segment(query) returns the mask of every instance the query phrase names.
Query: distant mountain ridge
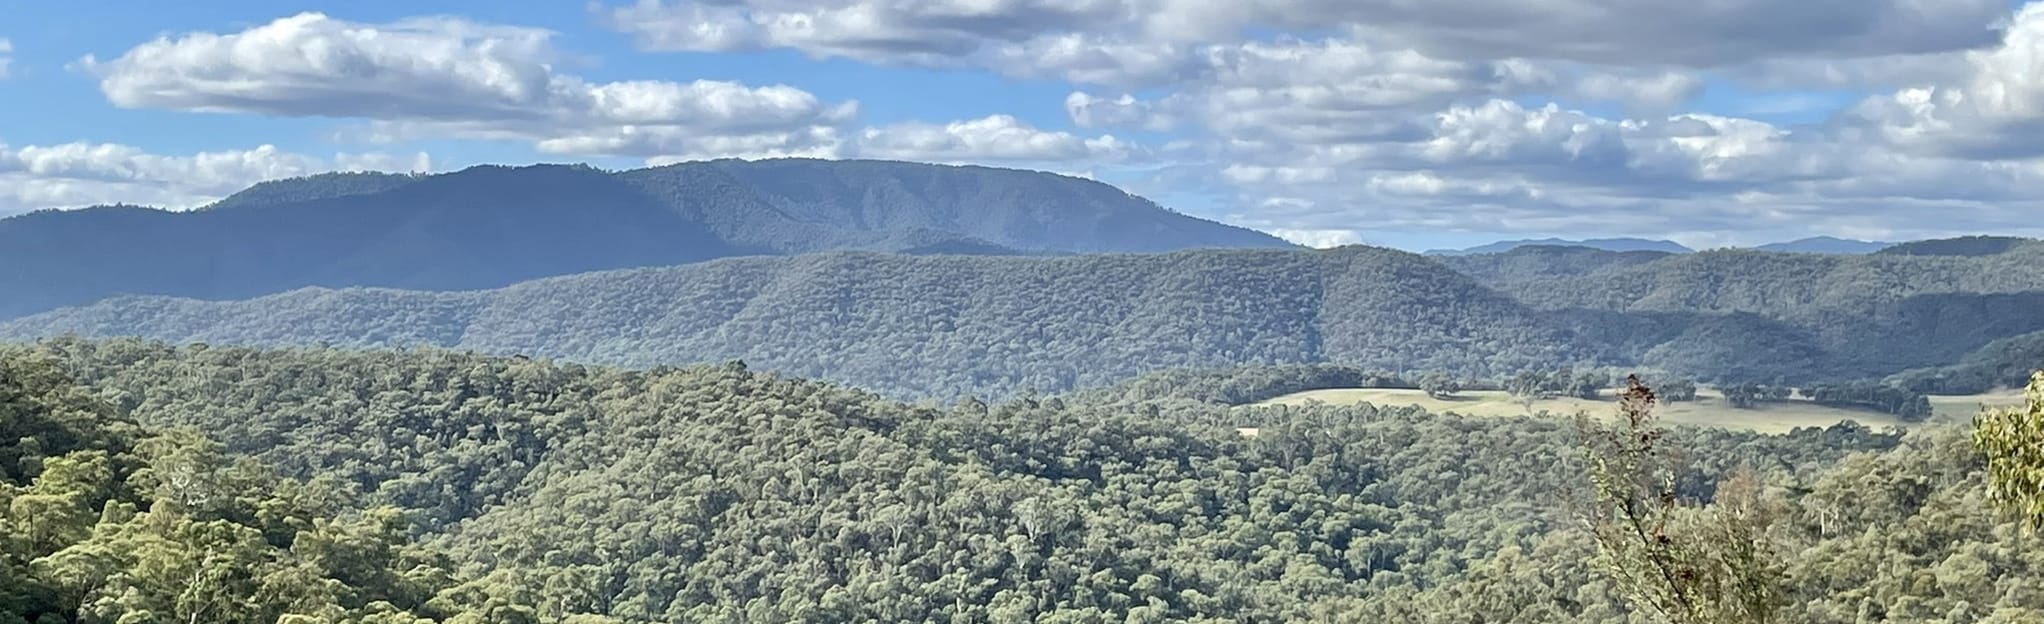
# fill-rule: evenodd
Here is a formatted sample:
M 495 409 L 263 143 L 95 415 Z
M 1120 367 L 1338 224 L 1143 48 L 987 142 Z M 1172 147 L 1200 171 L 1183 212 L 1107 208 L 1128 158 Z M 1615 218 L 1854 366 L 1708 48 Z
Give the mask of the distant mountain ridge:
M 964 392 L 997 395 L 1101 386 L 1162 369 L 1329 363 L 1400 372 L 1435 370 L 1489 380 L 1534 368 L 1605 366 L 1665 371 L 1708 383 L 1805 383 L 1876 377 L 1953 363 L 2002 338 L 2044 331 L 2044 274 L 2029 269 L 2044 261 L 2044 243 L 2025 243 L 1995 255 L 1949 256 L 1806 254 L 1733 249 L 1677 254 L 1537 246 L 1500 254 L 1436 258 L 1361 245 L 1325 250 L 1226 250 L 1036 257 L 839 252 L 783 257 L 729 258 L 674 267 L 607 271 L 523 282 L 500 289 L 442 292 L 373 288 L 307 289 L 228 303 L 140 295 L 0 322 L 0 341 L 70 334 L 258 345 L 329 343 L 350 348 L 421 344 L 637 367 L 742 360 L 766 370 L 839 381 L 898 395 L 950 398 Z
M 1555 238 L 1501 241 L 1463 249 L 1438 249 L 1426 251 L 1427 255 L 1447 257 L 1507 253 L 1526 248 L 1541 247 L 1560 247 L 1590 249 L 1615 252 L 1693 253 L 1698 250 L 1671 241 L 1635 238 L 1615 238 L 1576 240 Z M 1897 245 L 1896 243 L 1855 240 L 1828 236 L 1816 236 L 1791 241 L 1772 243 L 1750 247 L 1755 250 L 1787 253 L 1862 254 L 1875 253 Z M 1975 245 L 1992 245 L 1998 243 L 1982 243 L 1978 240 L 1995 239 L 2004 245 L 2003 237 L 1971 237 L 1957 240 L 1975 240 Z
M 1576 240 L 1547 238 L 1503 241 L 1462 249 L 1438 249 L 1426 251 L 1425 255 L 1452 256 L 1502 253 L 1525 247 L 1535 246 L 1578 247 L 1620 252 L 1639 251 L 1649 251 L 1669 253 L 1688 253 L 1694 250 L 1672 241 L 1634 238 L 1615 238 Z
M 1876 252 L 1883 255 L 1928 256 L 1983 256 L 1998 255 L 2029 246 L 2037 239 L 2008 236 L 1968 236 L 1955 238 L 1922 240 L 1898 244 Z
M 1177 213 L 1101 182 L 1034 171 L 882 161 L 721 160 L 612 172 L 579 165 L 479 166 L 441 175 L 329 174 L 260 183 L 197 211 L 177 212 L 125 206 L 37 212 L 0 221 L 0 319 L 127 294 L 152 294 L 209 299 L 244 298 L 308 287 L 389 287 L 422 290 L 491 289 L 530 279 L 611 269 L 681 264 L 721 257 L 857 250 L 934 254 L 1157 252 L 1199 248 L 1294 248 L 1275 236 Z
M 1817 236 L 1790 241 L 1760 245 L 1752 248 L 1761 251 L 1800 253 L 1847 254 L 1865 254 L 1874 253 L 1894 245 L 1890 242 L 1880 242 L 1846 239 L 1828 236 Z
M 1388 249 L 1349 247 L 1324 251 L 1221 250 L 1059 257 L 921 256 L 859 252 L 723 259 L 681 266 L 610 271 L 535 280 L 493 290 L 432 292 L 375 288 L 305 289 L 243 301 L 217 302 L 165 297 L 126 297 L 0 322 L 0 340 L 60 335 L 136 336 L 220 344 L 378 346 L 429 345 L 634 366 L 741 360 L 763 369 L 835 380 L 902 395 L 947 397 L 958 391 L 999 394 L 1105 385 L 1166 368 L 1333 361 L 1387 369 L 1432 368 L 1488 374 L 1562 365 L 1588 357 L 1582 343 L 1566 332 L 1545 328 L 1527 308 L 1428 258 Z

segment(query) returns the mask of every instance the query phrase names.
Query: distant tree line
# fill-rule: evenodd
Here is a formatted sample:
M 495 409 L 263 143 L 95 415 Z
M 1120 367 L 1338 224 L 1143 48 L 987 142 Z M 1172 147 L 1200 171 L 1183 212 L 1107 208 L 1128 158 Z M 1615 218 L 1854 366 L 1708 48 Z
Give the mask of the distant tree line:
M 1863 380 L 1851 382 L 1818 385 L 1803 389 L 1803 393 L 1816 403 L 1828 405 L 1868 408 L 1892 414 L 1905 421 L 1918 422 L 1928 419 L 1932 414 L 1932 406 L 1925 395 L 1903 387 L 1876 380 Z

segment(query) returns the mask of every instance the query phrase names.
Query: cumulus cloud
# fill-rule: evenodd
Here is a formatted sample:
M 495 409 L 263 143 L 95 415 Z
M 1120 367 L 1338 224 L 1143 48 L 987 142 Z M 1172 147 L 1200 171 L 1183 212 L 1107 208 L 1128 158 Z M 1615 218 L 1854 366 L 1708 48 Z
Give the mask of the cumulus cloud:
M 1076 85 L 1063 104 L 1076 128 L 1171 133 L 1168 143 L 1135 150 L 1174 161 L 1135 186 L 1220 195 L 1240 223 L 1289 232 L 1352 232 L 1358 220 L 1393 229 L 1470 228 L 1613 234 L 1656 228 L 1694 240 L 1711 239 L 1713 230 L 1865 232 L 1918 220 L 1923 210 L 1960 211 L 1988 222 L 2007 205 L 2035 206 L 2044 183 L 2028 149 L 2038 101 L 2030 9 L 2012 19 L 2003 0 L 1816 0 L 1788 5 L 1760 0 L 1699 3 L 1670 0 L 1053 0 L 643 0 L 598 9 L 605 21 L 649 50 L 725 51 L 778 48 L 884 64 L 975 67 L 1012 76 L 1063 80 Z M 851 153 L 942 159 L 1108 159 L 1125 148 L 1091 149 L 1070 133 L 1017 130 L 999 116 L 941 126 L 917 122 L 853 135 Z M 1819 90 L 1889 89 L 1924 84 L 1870 101 L 1827 124 L 1790 127 L 1732 115 L 1825 116 L 1840 100 Z M 1690 111 L 1716 77 L 1747 89 L 1747 103 L 1711 114 Z
M 1101 171 L 1137 190 L 1206 196 L 1218 216 L 1314 245 L 1353 242 L 1376 230 L 1489 231 L 1571 235 L 1648 234 L 1717 244 L 1784 231 L 1889 237 L 1937 213 L 1937 227 L 1997 229 L 2044 207 L 2044 80 L 2044 7 L 2011 12 L 2004 0 L 1720 0 L 911 0 L 642 0 L 594 7 L 600 21 L 648 50 L 711 52 L 778 49 L 878 64 L 957 68 L 1070 84 L 1063 106 L 1072 129 L 1034 125 L 1007 114 L 863 126 L 857 102 L 829 102 L 798 87 L 718 81 L 593 81 L 569 73 L 553 32 L 440 17 L 364 25 L 306 13 L 234 33 L 166 35 L 109 60 L 83 59 L 110 101 L 124 107 L 350 119 L 345 138 L 385 144 L 440 137 L 519 142 L 545 154 L 626 156 L 655 163 L 723 157 L 855 157 L 1005 164 L 1060 171 Z M 1882 93 L 1820 123 L 1790 124 L 1820 117 L 1867 92 Z M 1743 105 L 1702 96 L 1724 84 L 1737 85 Z
M 2018 11 L 2001 46 L 1966 54 L 1964 71 L 1950 80 L 1901 90 L 1891 95 L 1866 100 L 1855 109 L 1854 116 L 1879 138 L 1907 149 L 1925 153 L 1987 159 L 2044 157 L 2044 107 L 2044 4 L 2032 4 Z
M 1076 161 L 1124 161 L 1136 155 L 1134 146 L 1111 135 L 1086 138 L 1069 133 L 1041 130 L 1009 115 L 994 115 L 983 118 L 942 124 L 906 123 L 866 129 L 858 144 L 858 154 L 863 157 L 944 162 L 974 162 L 997 161 L 1019 162 Z
M 635 4 L 602 10 L 607 25 L 634 36 L 646 48 L 659 50 L 722 51 L 768 48 L 793 48 L 818 56 L 837 56 L 898 63 L 945 64 L 997 42 L 1019 43 L 1044 32 L 1067 32 L 1091 25 L 1127 19 L 1131 8 L 1120 0 L 809 0 L 679 1 L 642 0 Z
M 1813 0 L 1788 4 L 1764 0 L 1689 1 L 1679 0 L 1243 0 L 644 0 L 598 9 L 608 26 L 632 35 L 646 49 L 710 51 L 789 47 L 815 55 L 899 63 L 952 63 L 979 53 L 1005 48 L 1069 51 L 1063 58 L 1111 57 L 1142 49 L 1138 44 L 1238 42 L 1257 28 L 1316 31 L 1351 27 L 1382 41 L 1442 57 L 1467 59 L 1548 58 L 1618 65 L 1671 65 L 1715 67 L 1780 57 L 1837 58 L 1926 53 L 1976 47 L 1995 41 L 1992 25 L 2008 11 L 2004 0 Z M 994 54 L 991 58 L 1033 58 Z
M 432 171 L 432 161 L 425 152 L 407 156 L 382 153 L 343 153 L 324 158 L 286 152 L 268 144 L 245 150 L 214 151 L 182 155 L 158 155 L 129 145 L 77 142 L 67 144 L 12 146 L 0 143 L 0 215 L 43 209 L 114 203 L 139 204 L 171 208 L 188 208 L 202 205 L 261 181 L 333 171 Z
M 1173 113 L 1154 103 L 1138 99 L 1128 94 L 1112 97 L 1100 96 L 1085 92 L 1074 92 L 1067 97 L 1065 104 L 1067 115 L 1077 126 L 1085 128 L 1108 127 L 1129 127 L 1155 131 L 1170 130 L 1177 122 Z
M 1323 249 L 1363 243 L 1363 239 L 1356 231 L 1344 229 L 1291 229 L 1277 228 L 1269 231 L 1269 233 L 1290 242 L 1309 247 Z
M 79 65 L 97 77 L 108 100 L 121 107 L 376 120 L 355 134 L 373 138 L 436 136 L 529 140 L 548 151 L 583 148 L 608 150 L 581 153 L 650 156 L 676 143 L 773 143 L 777 137 L 825 134 L 856 117 L 856 103 L 828 103 L 801 89 L 782 85 L 756 86 L 709 80 L 592 82 L 556 70 L 561 57 L 551 44 L 552 33 L 541 29 L 482 24 L 456 18 L 419 18 L 384 24 L 355 23 L 306 12 L 232 34 L 194 33 L 157 38 L 104 62 L 88 55 Z
M 1278 22 L 1297 27 L 1331 23 L 1352 23 L 1386 40 L 1455 58 L 1535 57 L 1617 65 L 1678 65 L 1692 67 L 1720 67 L 1775 57 L 1842 58 L 1966 49 L 1992 43 L 1997 36 L 1992 27 L 2008 13 L 2005 0 L 1809 0 L 1790 4 L 1766 0 L 1727 0 L 1711 2 L 1672 0 L 1442 0 L 1422 3 L 1391 0 L 1310 0 L 1302 10 L 1293 2 L 1271 0 L 1261 3 Z M 1196 5 L 1220 0 L 1177 0 Z

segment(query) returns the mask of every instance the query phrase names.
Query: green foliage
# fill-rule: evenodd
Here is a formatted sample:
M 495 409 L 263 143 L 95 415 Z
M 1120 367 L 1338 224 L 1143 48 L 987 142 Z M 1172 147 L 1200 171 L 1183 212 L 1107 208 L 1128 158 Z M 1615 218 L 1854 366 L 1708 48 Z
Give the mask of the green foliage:
M 1419 389 L 1426 393 L 1429 397 L 1438 398 L 1447 398 L 1461 391 L 1463 387 L 1460 381 L 1448 374 L 1436 371 L 1424 374 L 1419 379 L 1418 383 Z
M 1686 379 L 1675 379 L 1659 383 L 1655 385 L 1657 397 L 1661 400 L 1668 402 L 1685 402 L 1697 400 L 1698 388 L 1694 382 Z
M 1919 392 L 1933 394 L 1979 394 L 2002 388 L 2020 388 L 2026 385 L 2037 362 L 2044 361 L 2044 332 L 2034 332 L 1993 341 L 1968 354 L 1957 362 L 1947 366 L 1915 369 L 1896 374 L 1888 378 L 1889 382 Z
M 1751 383 L 1742 383 L 1723 386 L 1719 388 L 1728 403 L 1734 407 L 1745 409 L 1755 407 L 1762 402 L 1772 401 L 1777 402 L 1790 399 L 1794 394 L 1794 389 L 1784 385 L 1766 385 Z
M 1594 399 L 1609 385 L 1609 379 L 1605 375 L 1591 371 L 1577 373 L 1571 369 L 1565 368 L 1551 371 L 1534 370 L 1521 372 L 1501 383 L 1500 387 L 1520 399 L 1537 399 L 1561 396 Z
M 336 505 L 344 499 L 329 481 L 300 482 L 278 478 L 252 460 L 227 457 L 214 443 L 193 431 L 141 429 L 80 391 L 52 360 L 32 354 L 0 353 L 0 453 L 20 467 L 0 480 L 0 592 L 0 621 L 97 623 L 171 621 L 264 624 L 281 621 L 366 621 L 373 616 L 396 621 L 435 621 L 464 614 L 464 602 L 440 595 L 455 588 L 449 562 L 411 544 L 404 515 L 393 507 L 350 511 Z
M 197 428 L 289 475 L 321 475 L 350 494 L 314 500 L 359 500 L 353 507 L 396 506 L 420 521 L 413 530 L 475 576 L 430 593 L 424 607 L 542 623 L 590 610 L 626 621 L 980 621 L 998 618 L 1199 621 L 1407 621 L 1416 608 L 1449 622 L 1525 609 L 1552 622 L 1621 621 L 1627 609 L 1573 561 L 1595 552 L 1549 501 L 1577 475 L 1566 427 L 1543 419 L 1482 420 L 1369 408 L 1237 408 L 1186 401 L 1131 402 L 1131 397 L 1053 397 L 919 406 L 725 365 L 634 372 L 436 351 L 358 353 L 319 349 L 172 348 L 136 342 L 54 341 L 40 346 L 107 400 L 151 423 Z M 1697 452 L 1676 470 L 1678 492 L 1707 498 L 1727 467 L 1748 464 L 1818 468 L 1848 452 L 1893 447 L 1895 436 L 1842 427 L 1780 436 L 1710 431 L 1677 431 Z M 351 584 L 403 588 L 384 575 L 349 572 Z
M 1961 256 L 1785 254 L 1742 250 L 1716 250 L 1636 262 L 1608 255 L 1583 258 L 1520 257 L 1491 260 L 1488 265 L 1465 269 L 1486 283 L 1535 308 L 1545 310 L 1554 323 L 1581 333 L 1615 337 L 1609 355 L 1612 363 L 1660 369 L 1712 383 L 1771 383 L 1778 378 L 1797 384 L 1883 376 L 1909 369 L 1949 364 L 1993 341 L 2044 329 L 2044 275 L 2031 269 L 2044 261 L 2044 245 L 2030 240 L 1996 255 Z
M 1805 389 L 1804 393 L 1813 401 L 1823 404 L 1865 407 L 1897 415 L 1904 421 L 1919 422 L 1932 416 L 1932 408 L 1926 396 L 1902 387 L 1875 381 L 1864 381 L 1820 385 Z
M 1892 245 L 1875 253 L 1886 255 L 1932 256 L 1981 256 L 2001 254 L 2022 246 L 2034 243 L 2034 239 L 2016 237 L 1976 235 L 1956 238 L 1916 241 Z
M 109 332 L 222 344 L 383 346 L 420 344 L 634 366 L 742 359 L 757 368 L 854 384 L 896 396 L 950 399 L 964 393 L 998 397 L 1106 386 L 1148 373 L 1178 368 L 1224 368 L 1250 364 L 1328 363 L 1384 371 L 1442 370 L 1468 379 L 1571 364 L 1590 355 L 1572 336 L 1543 327 L 1526 309 L 1420 256 L 1380 249 L 1350 248 L 1320 252 L 1220 251 L 1059 258 L 923 257 L 858 253 L 725 260 L 673 268 L 592 274 L 534 282 L 485 293 L 415 293 L 378 290 L 304 291 L 238 303 L 131 298 L 0 324 L 0 337 Z
M 1226 369 L 1173 369 L 1149 374 L 1108 387 L 1081 392 L 1076 395 L 1095 402 L 1136 402 L 1169 399 L 1184 399 L 1220 405 L 1245 405 L 1303 391 L 1334 388 L 1396 388 L 1415 389 L 1419 386 L 1402 375 L 1385 372 L 1371 372 L 1357 367 L 1323 364 L 1304 364 L 1230 368 Z
M 441 351 L 270 350 L 66 340 L 1 351 L 22 370 L 70 371 L 86 388 L 33 384 L 37 404 L 72 404 L 106 422 L 127 413 L 146 423 L 135 443 L 83 443 L 40 462 L 41 479 L 6 490 L 38 518 L 63 518 L 35 529 L 9 519 L 7 552 L 29 552 L 32 562 L 0 567 L 0 611 L 65 610 L 68 604 L 202 621 L 701 622 L 794 621 L 1239 621 L 1628 623 L 1652 621 L 1624 585 L 1580 563 L 1599 557 L 1600 541 L 1556 495 L 1578 489 L 1587 466 L 1571 428 L 1551 418 L 1467 418 L 1364 406 L 1252 408 L 1181 399 L 1161 389 L 1171 379 L 1259 388 L 1354 373 L 1308 367 L 1159 376 L 1120 392 L 910 405 L 839 387 L 759 373 L 751 363 L 632 371 Z M 1950 432 L 1900 434 L 1847 425 L 1776 436 L 1688 428 L 1665 432 L 1650 492 L 1671 492 L 1678 503 L 1656 508 L 1675 547 L 1666 560 L 1697 570 L 1696 596 L 1766 596 L 1735 572 L 1767 565 L 1784 575 L 1778 621 L 1846 624 L 1863 621 L 2031 622 L 2044 589 L 2044 552 L 1983 504 L 1986 465 Z
M 1682 502 L 1676 489 L 1676 470 L 1665 434 L 1652 417 L 1656 394 L 1632 376 L 1619 396 L 1619 423 L 1609 429 L 1584 416 L 1577 425 L 1584 432 L 1592 495 L 1584 520 L 1599 544 L 1599 568 L 1632 603 L 1658 619 L 1678 624 L 1765 624 L 1789 603 L 1787 579 L 1769 534 L 1781 513 L 1752 472 L 1737 472 L 1716 490 L 1716 504 L 1705 506 Z
M 1974 421 L 1973 443 L 1987 458 L 1991 498 L 2021 517 L 2029 527 L 2044 526 L 2044 372 L 2034 372 L 2026 391 L 2026 406 L 1984 410 Z
M 1205 251 L 1164 254 L 1033 257 L 852 253 L 727 259 L 678 267 L 578 274 L 482 291 L 302 290 L 235 303 L 141 295 L 0 323 L 0 338 L 137 335 L 170 340 L 257 345 L 436 346 L 638 367 L 743 359 L 765 369 L 855 384 L 900 397 L 1008 396 L 1104 387 L 1158 371 L 1322 364 L 1401 373 L 1436 369 L 1464 379 L 1498 379 L 1525 370 L 1645 368 L 1706 383 L 1815 386 L 1961 362 L 1961 372 L 1914 372 L 1896 382 L 1920 392 L 2009 381 L 2027 341 L 2009 338 L 2044 331 L 2044 279 L 2027 268 L 2044 260 L 2044 246 L 2027 244 L 1993 256 L 1863 256 L 1717 251 L 1654 258 L 1542 249 L 1460 258 L 1430 258 L 1361 246 L 1323 251 Z M 553 274 L 538 258 L 508 259 L 449 243 L 447 258 L 364 251 L 359 259 L 403 273 L 401 280 L 320 280 L 436 288 L 493 286 L 523 273 Z M 672 188 L 633 172 L 621 193 L 659 219 L 695 219 L 752 187 L 716 168 L 682 168 Z M 776 191 L 735 214 L 807 214 L 835 224 L 846 182 L 818 178 L 815 192 Z M 551 199 L 516 185 L 559 179 L 550 189 L 614 175 L 590 170 L 485 170 L 464 173 L 495 181 L 535 212 Z M 298 259 L 262 255 L 206 280 L 238 288 L 268 279 L 235 271 L 299 272 Z M 15 303 L 92 282 L 60 270 L 25 272 Z M 576 229 L 535 226 L 533 248 L 597 248 L 628 254 L 634 245 L 561 242 Z M 904 247 L 844 243 L 854 248 L 984 252 L 984 244 L 917 235 Z M 165 251 L 172 260 L 131 272 L 137 282 L 117 290 L 148 293 L 183 256 Z M 591 258 L 589 267 L 683 262 L 649 256 L 625 262 Z M 442 181 L 432 176 L 389 191 L 424 194 Z M 710 247 L 673 244 L 673 233 L 645 245 L 720 254 Z M 208 300 L 248 295 L 244 290 L 201 292 Z M 756 235 L 809 240 L 774 227 Z M 262 215 L 276 211 L 238 208 L 208 212 Z M 78 236 L 128 227 L 111 223 Z M 0 249 L 12 244 L 0 226 Z
M 374 172 L 331 172 L 302 177 L 263 181 L 206 206 L 200 210 L 234 209 L 245 207 L 256 208 L 384 192 L 410 184 L 420 179 L 420 174 L 409 174 Z

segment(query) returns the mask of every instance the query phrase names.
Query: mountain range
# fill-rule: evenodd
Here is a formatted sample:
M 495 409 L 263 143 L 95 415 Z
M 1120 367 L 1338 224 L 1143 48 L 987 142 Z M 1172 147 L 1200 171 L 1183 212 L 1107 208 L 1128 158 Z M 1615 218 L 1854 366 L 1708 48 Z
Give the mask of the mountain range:
M 1696 250 L 1671 241 L 1634 238 L 1617 238 L 1574 240 L 1554 238 L 1503 241 L 1462 249 L 1438 249 L 1427 251 L 1427 255 L 1444 256 L 1459 256 L 1503 253 L 1526 247 L 1543 246 L 1576 247 L 1608 251 L 1627 252 L 1641 251 L 1667 253 L 1690 253 Z M 1751 248 L 1763 251 L 1795 253 L 1845 254 L 1860 254 L 1873 253 L 1895 245 L 1891 243 L 1854 240 L 1827 236 L 1817 236 L 1790 241 L 1759 245 Z
M 1753 248 L 1763 251 L 1834 254 L 1862 254 L 1875 253 L 1894 245 L 1895 243 L 1866 241 L 1824 236 L 1818 236 L 1786 242 L 1760 245 Z
M 1104 183 L 1040 172 L 880 161 L 722 160 L 613 172 L 581 166 L 476 167 L 440 175 L 332 174 L 262 183 L 199 210 L 181 213 L 126 205 L 38 212 L 0 221 L 0 319 L 127 294 L 155 294 L 208 299 L 245 298 L 313 286 L 371 286 L 429 290 L 491 289 L 530 279 L 618 268 L 674 265 L 730 256 L 795 254 L 833 250 L 966 254 L 1153 252 L 1198 248 L 1292 248 L 1274 236 L 1179 214 Z
M 118 205 L 0 219 L 0 340 L 70 334 L 258 345 L 432 346 L 642 367 L 730 360 L 905 396 L 1001 395 L 1103 386 L 1162 369 L 1334 363 L 1396 373 L 1435 371 L 1485 378 L 1564 366 L 1650 368 L 1720 383 L 1859 379 L 1911 372 L 1931 385 L 1998 376 L 2002 355 L 2038 341 L 2012 339 L 2044 331 L 2044 243 L 2006 236 L 1909 242 L 1866 254 L 1876 244 L 1823 237 L 1752 249 L 1690 250 L 1665 240 L 1517 241 L 1492 252 L 1424 255 L 1364 246 L 1309 251 L 1257 232 L 1182 215 L 1105 184 L 1047 173 L 892 162 L 790 160 L 701 162 L 615 172 L 582 166 L 478 167 L 441 175 L 333 174 L 263 183 L 190 213 Z
M 1809 382 L 1876 377 L 1959 362 L 1997 340 L 2044 330 L 2044 275 L 2027 269 L 2044 261 L 2044 243 L 2029 242 L 1990 256 L 1830 255 L 1728 250 L 1672 254 L 1535 246 L 1500 254 L 1439 258 L 1359 245 L 1327 250 L 1217 250 L 1054 257 L 937 255 L 836 252 L 788 257 L 730 258 L 678 266 L 597 272 L 529 281 L 498 289 L 445 292 L 375 288 L 311 288 L 237 302 L 132 295 L 0 323 L 0 340 L 59 336 L 141 336 L 178 342 L 375 347 L 422 345 L 637 367 L 740 360 L 762 369 L 849 383 L 899 396 L 1008 395 L 1101 386 L 1162 369 L 1328 362 L 1406 374 L 1439 369 L 1474 379 L 1569 366 L 1647 367 L 1711 382 Z
M 1426 251 L 1426 255 L 1452 256 L 1502 253 L 1529 246 L 1550 246 L 1583 247 L 1608 251 L 1649 251 L 1669 253 L 1687 253 L 1694 250 L 1671 241 L 1634 238 L 1613 238 L 1578 240 L 1570 240 L 1558 238 L 1501 241 L 1462 249 L 1437 249 Z

